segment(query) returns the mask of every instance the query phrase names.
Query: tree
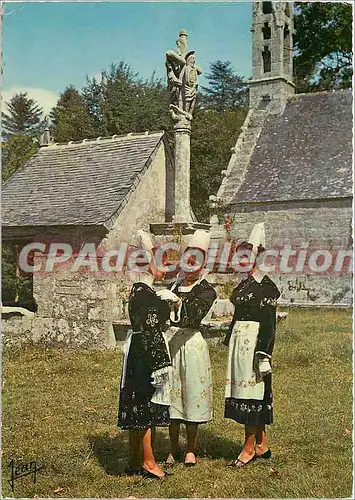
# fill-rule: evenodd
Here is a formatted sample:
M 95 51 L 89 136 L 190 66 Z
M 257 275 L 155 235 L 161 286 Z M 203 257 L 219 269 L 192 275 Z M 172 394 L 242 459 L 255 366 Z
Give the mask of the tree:
M 28 135 L 23 134 L 19 134 L 13 136 L 1 144 L 2 168 L 2 181 L 3 183 L 15 172 L 21 167 L 26 164 L 31 157 L 38 149 L 38 142 Z
M 34 100 L 27 97 L 27 92 L 23 93 L 15 94 L 7 105 L 8 111 L 3 113 L 2 124 L 4 133 L 3 135 L 5 139 L 9 138 L 14 135 L 23 134 L 34 136 L 34 135 L 38 134 L 41 128 L 41 117 L 43 112 L 39 105 Z
M 220 112 L 216 110 L 201 109 L 196 112 L 192 130 L 191 141 L 191 205 L 199 221 L 209 222 L 209 195 L 216 194 L 221 182 L 221 171 L 227 168 L 231 153 L 231 147 L 234 146 L 245 118 L 246 110 L 243 108 Z
M 295 26 L 296 30 L 295 37 L 295 77 L 297 92 L 317 91 L 351 87 L 352 77 L 352 5 L 344 3 L 297 2 L 295 13 Z
M 19 168 L 23 166 L 36 151 L 38 148 L 39 137 L 43 127 L 43 123 L 41 119 L 42 110 L 36 101 L 27 97 L 27 93 L 20 93 L 13 96 L 7 106 L 8 112 L 3 114 L 4 141 L 1 144 L 2 168 L 2 182 L 4 182 Z
M 134 72 L 130 66 L 121 61 L 117 64 L 112 64 L 109 69 L 101 72 L 101 82 L 96 79 L 88 80 L 82 91 L 82 94 L 87 104 L 91 116 L 95 124 L 95 129 L 102 135 L 124 134 L 130 132 L 141 132 L 148 130 L 166 129 L 169 125 L 168 116 L 168 98 L 165 84 L 153 75 L 151 79 L 144 81 Z
M 74 86 L 68 86 L 60 96 L 57 104 L 52 110 L 50 115 L 52 122 L 52 131 L 53 139 L 57 142 L 64 142 L 80 140 L 87 138 L 91 138 L 96 135 L 87 104 L 85 100 Z
M 3 242 L 1 250 L 2 260 L 2 300 L 4 305 L 24 307 L 35 312 L 36 306 L 33 296 L 33 277 L 30 273 L 25 273 L 19 268 L 18 261 L 18 255 L 21 247 L 15 244 Z
M 103 111 L 103 106 L 102 83 L 103 76 L 101 73 L 101 78 L 99 82 L 95 77 L 90 80 L 87 76 L 85 86 L 81 90 L 81 94 L 85 102 L 88 109 L 89 113 L 95 132 L 98 136 L 107 136 L 107 126 Z
M 247 90 L 242 78 L 235 73 L 229 60 L 225 62 L 218 60 L 210 64 L 210 73 L 205 76 L 208 82 L 208 87 L 202 87 L 202 94 L 200 100 L 201 106 L 221 112 L 232 109 L 243 107 L 247 106 Z
M 208 85 L 202 88 L 199 98 L 199 102 L 193 123 L 191 139 L 191 201 L 192 207 L 198 219 L 205 222 L 209 222 L 209 195 L 216 194 L 221 182 L 221 171 L 227 167 L 231 155 L 230 150 L 235 144 L 246 115 L 248 94 L 243 79 L 236 74 L 229 61 L 225 62 L 219 60 L 212 63 L 207 77 Z

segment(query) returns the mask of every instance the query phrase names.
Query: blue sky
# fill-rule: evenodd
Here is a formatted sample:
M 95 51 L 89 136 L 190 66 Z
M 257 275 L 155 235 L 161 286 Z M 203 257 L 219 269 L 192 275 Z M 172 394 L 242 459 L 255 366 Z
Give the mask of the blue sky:
M 86 75 L 93 76 L 109 66 L 111 62 L 126 61 L 143 77 L 147 78 L 155 71 L 158 76 L 165 77 L 164 56 L 166 50 L 174 47 L 179 29 L 186 28 L 189 33 L 189 47 L 196 50 L 197 63 L 208 73 L 209 63 L 218 59 L 231 61 L 238 74 L 249 78 L 251 71 L 251 3 L 239 2 L 89 2 L 54 2 L 34 2 L 20 3 L 10 2 L 5 4 L 3 44 L 4 58 L 3 92 L 5 102 L 15 91 L 25 90 L 42 104 L 46 110 L 53 105 L 59 93 L 63 91 L 66 85 L 72 84 L 79 88 L 84 84 Z

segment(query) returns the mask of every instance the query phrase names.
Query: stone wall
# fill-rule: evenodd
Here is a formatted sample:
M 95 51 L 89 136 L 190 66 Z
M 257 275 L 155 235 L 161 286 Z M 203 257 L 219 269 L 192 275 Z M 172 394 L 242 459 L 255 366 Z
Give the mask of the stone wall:
M 231 233 L 232 237 L 239 241 L 247 240 L 255 223 L 265 222 L 266 242 L 266 248 L 279 248 L 289 244 L 293 248 L 304 243 L 308 243 L 309 247 L 333 250 L 338 248 L 351 249 L 352 245 L 351 237 L 352 211 L 350 200 L 336 200 L 301 203 L 274 204 L 244 207 L 243 211 L 235 212 Z M 352 279 L 350 266 L 350 271 L 342 275 L 337 274 L 321 275 L 316 276 L 306 272 L 300 272 L 295 275 L 270 275 L 278 285 L 282 293 L 279 304 L 292 305 L 317 306 L 322 305 L 350 306 L 352 302 Z M 232 280 L 232 275 L 221 275 L 215 274 L 212 279 L 223 288 Z M 211 230 L 214 238 L 219 239 L 223 237 L 223 227 L 215 225 Z
M 53 346 L 58 346 L 88 348 L 110 348 L 116 346 L 116 325 L 127 325 L 129 321 L 128 316 L 128 299 L 131 283 L 128 275 L 91 273 L 87 268 L 74 273 L 70 271 L 71 261 L 56 268 L 49 274 L 39 272 L 34 274 L 33 285 L 33 295 L 37 305 L 37 312 L 24 316 L 17 314 L 5 314 L 3 318 L 3 345 L 19 345 L 30 342 Z M 42 263 L 43 270 L 47 255 L 37 255 L 35 264 Z
M 129 275 L 122 275 L 113 273 L 91 272 L 86 269 L 74 273 L 70 271 L 71 262 L 54 269 L 53 274 L 35 273 L 33 281 L 33 293 L 37 306 L 37 312 L 31 320 L 14 317 L 5 318 L 6 342 L 15 343 L 31 341 L 52 345 L 88 348 L 115 347 L 117 334 L 123 336 L 124 332 L 120 332 L 120 325 L 126 330 L 128 319 L 127 302 L 131 284 Z M 104 239 L 91 237 L 81 242 L 99 243 L 102 239 L 101 245 L 106 249 L 117 249 L 122 242 L 132 243 L 138 228 L 149 229 L 149 222 L 162 223 L 172 215 L 173 203 L 172 189 L 174 184 L 172 163 L 163 141 L 145 172 L 137 182 L 137 186 Z M 37 254 L 36 263 L 42 262 L 42 270 L 47 256 Z
M 161 223 L 165 222 L 167 216 L 171 216 L 172 204 L 173 177 L 171 162 L 165 150 L 164 143 L 162 143 L 157 152 L 149 168 L 144 174 L 136 188 L 106 237 L 101 244 L 108 249 L 116 249 L 121 242 L 126 242 L 130 243 L 135 236 L 138 229 L 143 229 L 149 231 L 149 224 L 153 222 L 156 223 Z
M 113 325 L 117 322 L 128 320 L 127 302 L 130 285 L 129 278 L 112 274 L 91 276 L 87 272 L 71 273 L 67 268 L 60 268 L 50 275 L 34 274 L 33 292 L 38 308 L 37 312 L 32 321 L 32 336 L 36 341 L 53 345 L 62 345 L 83 347 L 87 348 L 91 347 L 102 348 L 115 346 L 116 342 Z
M 259 222 L 265 222 L 266 242 L 267 246 L 289 243 L 293 245 L 304 242 L 316 245 L 343 245 L 347 248 L 351 248 L 351 234 L 352 212 L 351 200 L 338 200 L 330 201 L 322 200 L 307 203 L 303 202 L 297 203 L 296 202 L 254 205 L 244 207 L 242 211 L 235 207 L 231 232 L 232 236 L 240 240 L 248 237 L 254 225 Z

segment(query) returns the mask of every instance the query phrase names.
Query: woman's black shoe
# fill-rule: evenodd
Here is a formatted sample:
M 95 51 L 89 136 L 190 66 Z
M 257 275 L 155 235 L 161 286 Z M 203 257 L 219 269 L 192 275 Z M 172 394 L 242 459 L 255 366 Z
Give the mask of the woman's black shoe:
M 162 480 L 169 476 L 174 475 L 171 473 L 169 473 L 165 471 L 163 471 L 165 475 L 163 476 L 159 476 L 147 470 L 143 467 L 141 470 L 141 475 L 146 478 L 154 479 L 158 480 Z
M 257 456 L 257 458 L 261 458 L 266 459 L 272 458 L 271 457 L 272 454 L 270 449 L 267 450 L 267 451 L 262 454 Z
M 244 462 L 238 458 L 234 461 L 227 465 L 228 467 L 241 468 L 242 468 L 246 466 L 257 459 L 256 453 L 251 459 L 246 462 Z
M 139 475 L 141 474 L 141 467 L 133 467 L 129 465 L 127 465 L 124 470 L 124 474 L 128 476 Z

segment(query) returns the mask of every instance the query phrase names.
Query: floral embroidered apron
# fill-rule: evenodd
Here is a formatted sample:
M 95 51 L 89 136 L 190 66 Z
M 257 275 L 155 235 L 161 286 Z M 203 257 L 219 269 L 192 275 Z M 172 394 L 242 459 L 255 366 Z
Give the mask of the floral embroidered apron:
M 236 321 L 231 336 L 229 343 L 228 363 L 225 392 L 225 398 L 246 399 L 263 400 L 264 396 L 265 386 L 264 381 L 257 381 L 254 369 L 254 352 L 257 340 L 259 329 L 259 323 L 254 321 Z

